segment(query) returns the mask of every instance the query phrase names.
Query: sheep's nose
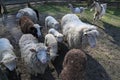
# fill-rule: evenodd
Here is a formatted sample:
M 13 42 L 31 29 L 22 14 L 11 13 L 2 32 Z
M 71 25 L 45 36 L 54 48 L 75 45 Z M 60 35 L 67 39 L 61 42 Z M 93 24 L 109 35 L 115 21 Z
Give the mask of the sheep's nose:
M 45 59 L 43 59 L 42 62 L 44 64 L 48 61 Z

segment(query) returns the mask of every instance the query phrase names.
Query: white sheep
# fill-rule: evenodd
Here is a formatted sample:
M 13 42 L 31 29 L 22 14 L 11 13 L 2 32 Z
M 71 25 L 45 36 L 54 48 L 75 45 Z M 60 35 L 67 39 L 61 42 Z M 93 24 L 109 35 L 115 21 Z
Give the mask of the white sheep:
M 53 34 L 58 42 L 62 42 L 63 40 L 63 34 L 59 33 L 58 31 L 53 28 L 52 28 L 50 29 L 49 29 L 48 33 Z
M 72 13 L 77 14 L 81 14 L 82 15 L 85 10 L 86 9 L 88 8 L 82 7 L 76 7 L 74 8 L 72 4 L 68 4 L 68 6 L 69 6 Z
M 25 34 L 20 38 L 19 43 L 21 54 L 21 56 L 26 64 L 27 68 L 29 73 L 32 74 L 36 75 L 37 73 L 42 74 L 44 74 L 46 68 L 48 64 L 47 64 L 49 60 L 49 55 L 47 54 L 48 48 L 42 43 L 38 43 L 38 40 L 31 34 Z
M 53 28 L 57 30 L 61 29 L 60 28 L 60 25 L 58 21 L 53 17 L 51 16 L 47 16 L 45 19 L 45 26 L 48 30 L 48 28 Z
M 106 12 L 107 4 L 106 3 L 100 4 L 100 3 L 96 1 L 95 0 L 91 6 L 92 8 L 91 7 L 90 11 L 95 10 L 94 17 L 94 21 L 101 19 L 105 14 Z
M 4 65 L 6 66 L 4 67 L 6 67 L 11 71 L 13 71 L 16 67 L 16 56 L 14 52 L 13 51 L 13 46 L 12 46 L 7 38 L 0 38 L 0 63 Z
M 66 17 L 66 20 L 62 19 L 61 23 L 65 23 L 63 21 L 69 21 L 70 21 L 70 22 L 68 22 L 64 25 L 61 27 L 63 27 L 62 32 L 63 30 L 63 35 L 65 36 L 65 40 L 66 39 L 69 46 L 69 48 L 76 48 L 85 47 L 89 44 L 91 47 L 95 47 L 96 45 L 96 38 L 99 34 L 99 32 L 97 30 L 96 26 L 85 23 L 80 20 L 77 20 L 78 18 L 72 21 L 71 23 L 71 20 L 69 20 L 70 18 L 69 19 L 70 15 L 71 15 L 71 19 L 73 19 L 76 17 L 78 17 L 73 14 L 66 14 L 68 15 L 63 16 Z M 66 16 L 69 15 L 68 19 Z M 74 18 L 72 18 L 73 16 Z
M 32 8 L 27 8 L 29 7 L 21 9 L 20 9 L 16 15 L 16 20 L 19 21 L 19 19 L 23 16 L 27 16 L 35 23 L 37 23 L 38 19 L 38 14 L 37 16 L 38 12 L 37 14 Z
M 47 45 L 45 46 L 50 46 L 50 53 L 49 51 L 50 56 L 50 60 L 53 60 L 57 57 L 55 56 L 59 56 L 57 54 L 58 50 L 58 46 L 56 38 L 51 34 L 47 34 L 45 37 L 45 41 L 43 42 Z

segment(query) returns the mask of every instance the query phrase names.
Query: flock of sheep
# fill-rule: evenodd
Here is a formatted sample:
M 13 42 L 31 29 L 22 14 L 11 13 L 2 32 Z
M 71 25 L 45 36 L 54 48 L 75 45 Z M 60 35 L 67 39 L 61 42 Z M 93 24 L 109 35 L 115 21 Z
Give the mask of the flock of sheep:
M 91 46 L 93 49 L 96 45 L 96 38 L 98 37 L 99 33 L 96 26 L 86 23 L 81 21 L 77 15 L 73 14 L 65 14 L 62 18 L 60 23 L 52 16 L 47 16 L 45 19 L 45 27 L 47 30 L 46 34 L 44 37 L 43 35 L 42 31 L 41 33 L 42 27 L 37 23 L 39 19 L 37 11 L 34 10 L 34 9 L 27 7 L 28 8 L 20 9 L 18 12 L 16 16 L 16 20 L 18 23 L 23 34 L 20 39 L 19 41 L 19 45 L 21 54 L 21 57 L 24 61 L 29 73 L 35 75 L 40 74 L 44 74 L 45 71 L 48 65 L 51 60 L 54 61 L 57 55 L 59 58 L 58 51 L 58 44 L 61 43 L 65 42 L 67 43 L 70 50 L 66 55 L 63 62 L 63 69 L 61 72 L 60 76 L 62 80 L 84 80 L 85 72 L 85 68 L 87 59 L 85 53 L 81 50 L 84 48 L 88 46 Z M 15 69 L 16 67 L 16 58 L 17 58 L 14 52 L 14 49 L 10 42 L 7 38 L 0 38 L 0 63 L 2 64 L 11 71 Z M 43 40 L 41 39 L 44 38 Z

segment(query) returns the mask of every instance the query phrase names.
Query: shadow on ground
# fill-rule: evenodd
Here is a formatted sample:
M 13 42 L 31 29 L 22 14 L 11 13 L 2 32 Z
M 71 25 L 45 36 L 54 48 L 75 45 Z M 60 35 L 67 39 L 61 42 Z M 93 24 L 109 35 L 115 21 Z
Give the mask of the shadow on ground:
M 111 42 L 119 46 L 120 46 L 120 27 L 117 27 L 111 24 L 109 24 L 105 22 L 102 22 L 105 24 L 103 25 L 105 29 L 104 30 L 106 33 L 107 34 L 113 38 L 113 40 L 110 40 Z
M 107 73 L 104 68 L 98 61 L 93 58 L 91 58 L 93 57 L 87 54 L 87 64 L 86 75 L 86 77 L 87 75 L 86 80 L 111 80 L 111 79 Z

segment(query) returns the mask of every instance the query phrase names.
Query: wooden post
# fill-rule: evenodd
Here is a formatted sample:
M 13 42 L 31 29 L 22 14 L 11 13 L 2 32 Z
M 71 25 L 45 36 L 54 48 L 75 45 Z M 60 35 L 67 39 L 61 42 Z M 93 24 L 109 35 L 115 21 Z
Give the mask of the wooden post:
M 0 7 L 1 5 L 0 9 L 1 9 L 0 11 L 3 15 L 4 12 L 4 14 L 7 14 L 7 10 L 5 5 L 2 0 L 0 0 Z M 2 13 L 2 9 L 3 7 L 3 13 Z

